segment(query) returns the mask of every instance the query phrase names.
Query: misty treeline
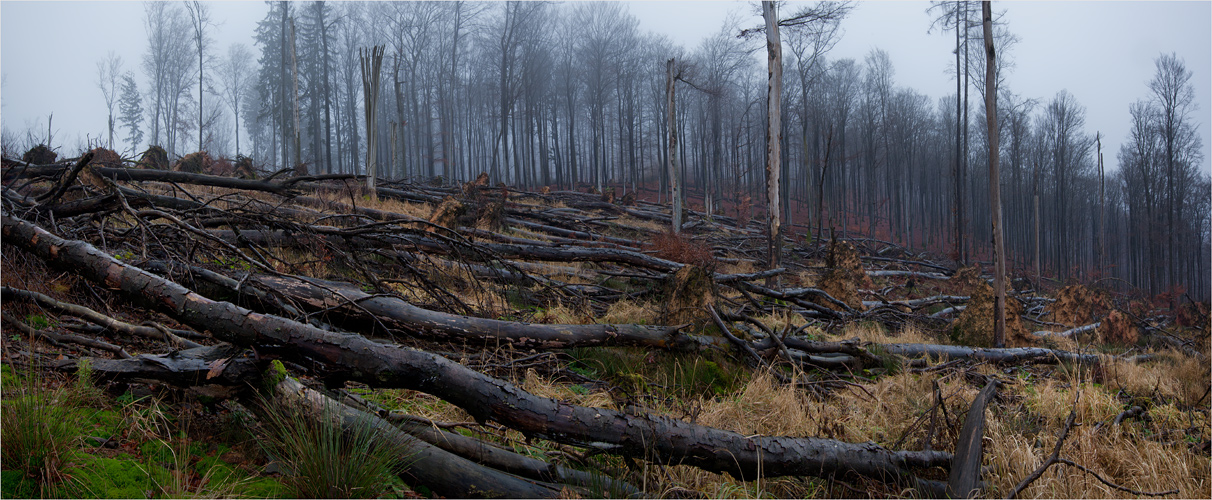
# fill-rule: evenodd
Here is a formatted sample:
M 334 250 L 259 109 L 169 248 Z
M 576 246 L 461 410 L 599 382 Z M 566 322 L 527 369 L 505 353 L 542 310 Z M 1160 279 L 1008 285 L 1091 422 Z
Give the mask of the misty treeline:
M 729 21 L 694 48 L 683 48 L 662 35 L 639 31 L 637 19 L 621 3 L 456 2 L 271 2 L 255 33 L 256 46 L 218 47 L 212 40 L 216 28 L 205 3 L 147 3 L 144 22 L 149 42 L 141 60 L 142 88 L 114 55 L 99 64 L 99 85 L 110 108 L 110 146 L 115 125 L 126 130 L 127 151 L 135 152 L 145 139 L 177 156 L 197 150 L 249 156 L 267 171 L 295 166 L 312 174 L 365 173 L 367 140 L 360 51 L 384 45 L 376 127 L 379 178 L 469 180 L 486 171 L 495 182 L 530 188 L 545 186 L 647 191 L 668 201 L 667 61 L 675 60 L 677 153 L 686 195 L 693 206 L 744 218 L 763 214 L 765 99 L 764 38 L 751 36 L 761 24 L 760 14 Z M 982 36 L 980 6 L 975 2 L 933 2 L 931 29 L 956 40 L 953 68 L 957 91 L 937 100 L 899 84 L 889 54 L 875 47 L 861 60 L 827 57 L 845 27 L 846 3 L 817 4 L 842 15 L 783 32 L 782 211 L 788 236 L 865 234 L 911 247 L 947 252 L 962 262 L 991 262 Z M 1086 123 L 1086 108 L 1066 89 L 1045 97 L 1024 97 L 1000 82 L 1013 67 L 1014 28 L 996 20 L 1000 178 L 1009 269 L 1016 275 L 1064 281 L 1101 279 L 1108 288 L 1134 286 L 1153 294 L 1186 291 L 1199 301 L 1209 298 L 1210 182 L 1198 169 L 1202 156 L 1190 72 L 1175 54 L 1159 54 L 1154 75 L 1140 74 L 1140 100 L 1126 110 L 1133 129 L 1119 151 L 1103 151 L 1098 124 Z M 1119 170 L 1106 170 L 1104 156 L 1118 158 Z

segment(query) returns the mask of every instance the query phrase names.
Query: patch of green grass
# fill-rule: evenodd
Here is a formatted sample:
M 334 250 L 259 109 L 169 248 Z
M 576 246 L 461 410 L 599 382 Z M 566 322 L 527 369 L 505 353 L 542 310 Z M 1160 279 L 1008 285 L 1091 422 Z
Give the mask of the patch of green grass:
M 70 388 L 61 387 L 52 389 L 46 387 L 40 376 L 26 375 L 25 380 L 14 389 L 15 394 L 7 396 L 0 406 L 0 441 L 3 445 L 0 449 L 0 456 L 5 467 L 20 471 L 25 476 L 32 479 L 37 486 L 39 496 L 46 496 L 68 477 L 66 471 L 80 440 L 83 421 L 83 412 L 73 404 L 76 399 Z
M 326 409 L 318 414 L 308 414 L 304 409 L 266 401 L 263 405 L 267 434 L 262 442 L 268 454 L 279 459 L 288 472 L 284 477 L 284 482 L 292 495 L 301 498 L 361 498 L 374 497 L 383 493 L 397 470 L 402 467 L 408 452 L 380 438 L 371 421 L 359 419 L 341 419 L 336 410 Z

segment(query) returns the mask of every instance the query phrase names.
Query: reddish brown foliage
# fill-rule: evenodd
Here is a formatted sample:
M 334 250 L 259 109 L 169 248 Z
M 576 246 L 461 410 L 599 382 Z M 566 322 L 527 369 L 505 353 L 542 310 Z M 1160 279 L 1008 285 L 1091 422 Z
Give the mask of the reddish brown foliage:
M 1053 316 L 1053 321 L 1070 326 L 1077 326 L 1089 324 L 1104 311 L 1109 310 L 1109 302 L 1105 294 L 1099 291 L 1093 291 L 1081 285 L 1071 285 L 1063 288 L 1056 296 L 1056 301 L 1049 308 Z
M 670 232 L 656 234 L 650 244 L 645 245 L 648 249 L 653 250 L 658 257 L 676 262 L 698 266 L 707 269 L 714 269 L 715 260 L 711 250 L 702 243 L 695 241 L 684 235 Z
M 175 171 L 193 173 L 203 173 L 208 171 L 213 161 L 211 157 L 205 152 L 195 152 L 184 156 L 174 164 L 172 169 Z
M 136 167 L 142 169 L 166 170 L 169 165 L 167 152 L 159 146 L 152 145 L 142 154 L 139 161 L 137 162 Z
M 1097 330 L 1099 341 L 1105 344 L 1135 344 L 1139 338 L 1137 329 L 1129 320 L 1126 315 L 1117 310 L 1112 310 L 1103 321 Z
M 211 162 L 205 172 L 211 175 L 232 177 L 235 173 L 235 168 L 229 159 L 221 157 Z
M 119 154 L 111 150 L 102 147 L 98 147 L 91 150 L 94 155 L 89 165 L 112 168 L 119 168 L 123 167 L 122 157 Z
M 1199 328 L 1206 328 L 1209 323 L 1209 302 L 1190 302 L 1188 301 L 1179 307 L 1177 313 L 1177 323 L 1181 326 Z

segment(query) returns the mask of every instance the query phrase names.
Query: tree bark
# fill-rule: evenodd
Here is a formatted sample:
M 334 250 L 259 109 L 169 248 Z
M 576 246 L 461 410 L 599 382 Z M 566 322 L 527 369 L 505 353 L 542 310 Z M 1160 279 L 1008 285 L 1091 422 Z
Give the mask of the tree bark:
M 378 325 L 392 331 L 400 330 L 438 341 L 455 342 L 478 340 L 507 342 L 518 348 L 551 349 L 607 345 L 629 345 L 668 349 L 690 349 L 699 344 L 673 327 L 650 326 L 629 324 L 598 325 L 550 324 L 530 324 L 449 314 L 420 308 L 396 297 L 367 294 L 354 284 L 308 278 L 298 279 L 254 274 L 247 281 L 275 291 L 306 309 L 325 312 L 329 319 L 343 319 L 361 326 L 360 331 L 372 331 Z
M 671 189 L 672 215 L 671 229 L 673 233 L 680 233 L 682 221 L 682 188 L 679 173 L 680 169 L 677 156 L 678 140 L 676 120 L 676 76 L 675 71 L 676 59 L 670 58 L 666 64 L 666 72 L 667 76 L 666 89 L 667 124 L 668 136 L 667 168 Z
M 988 404 L 996 395 L 997 381 L 991 380 L 972 402 L 960 432 L 947 486 L 947 497 L 952 498 L 975 498 L 981 489 L 980 473 L 982 468 L 983 442 L 983 433 L 985 422 L 985 410 Z

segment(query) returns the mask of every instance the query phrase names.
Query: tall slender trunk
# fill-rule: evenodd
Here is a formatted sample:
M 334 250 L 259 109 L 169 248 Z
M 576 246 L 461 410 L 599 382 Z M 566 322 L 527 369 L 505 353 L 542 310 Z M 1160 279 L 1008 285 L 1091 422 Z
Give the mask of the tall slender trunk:
M 766 154 L 768 241 L 768 263 L 771 269 L 778 267 L 781 263 L 780 194 L 780 182 L 781 164 L 780 160 L 782 68 L 781 44 L 776 7 L 774 1 L 763 1 L 762 5 L 766 28 L 768 67 L 768 86 L 767 105 L 768 121 L 766 135 Z
M 1002 229 L 1002 215 L 1000 193 L 999 160 L 999 138 L 996 99 L 996 61 L 992 30 L 991 1 L 985 0 L 982 5 L 984 43 L 986 55 L 986 77 L 985 82 L 986 112 L 989 147 L 989 178 L 990 200 L 995 257 L 995 324 L 994 341 L 995 347 L 1004 347 L 1006 319 L 1005 302 L 1005 256 Z
M 678 161 L 678 140 L 676 118 L 676 90 L 675 59 L 668 59 L 667 64 L 666 100 L 667 114 L 668 146 L 667 163 L 669 183 L 671 187 L 672 215 L 672 225 L 671 229 L 673 233 L 680 233 L 682 222 L 682 189 L 679 172 L 680 168 Z

